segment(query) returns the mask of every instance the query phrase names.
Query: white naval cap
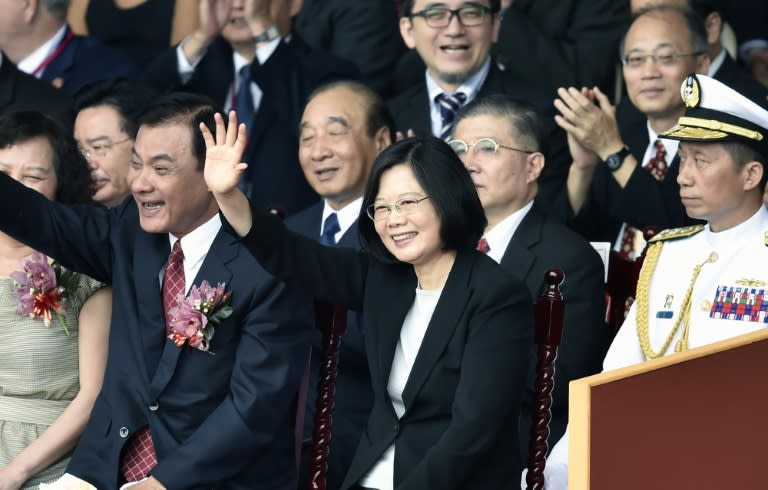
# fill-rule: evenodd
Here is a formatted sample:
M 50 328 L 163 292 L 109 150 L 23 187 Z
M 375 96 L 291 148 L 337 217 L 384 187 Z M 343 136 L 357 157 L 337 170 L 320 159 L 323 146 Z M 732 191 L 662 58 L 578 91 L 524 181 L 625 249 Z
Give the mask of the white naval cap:
M 768 111 L 721 82 L 705 75 L 689 74 L 681 87 L 681 95 L 686 107 L 684 116 L 680 117 L 677 125 L 659 136 L 665 138 L 686 141 L 715 142 L 738 142 L 748 145 L 768 158 Z

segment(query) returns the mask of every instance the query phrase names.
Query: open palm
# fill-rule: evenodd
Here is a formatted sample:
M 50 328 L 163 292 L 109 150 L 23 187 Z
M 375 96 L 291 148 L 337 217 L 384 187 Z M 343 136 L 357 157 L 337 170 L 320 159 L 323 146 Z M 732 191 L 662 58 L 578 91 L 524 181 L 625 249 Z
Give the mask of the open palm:
M 245 124 L 238 125 L 236 113 L 232 110 L 229 114 L 229 121 L 225 128 L 223 117 L 219 113 L 215 114 L 215 137 L 205 125 L 201 123 L 200 127 L 206 146 L 206 157 L 204 169 L 204 178 L 209 189 L 214 193 L 225 194 L 236 188 L 243 172 L 247 169 L 247 164 L 241 162 L 246 142 Z

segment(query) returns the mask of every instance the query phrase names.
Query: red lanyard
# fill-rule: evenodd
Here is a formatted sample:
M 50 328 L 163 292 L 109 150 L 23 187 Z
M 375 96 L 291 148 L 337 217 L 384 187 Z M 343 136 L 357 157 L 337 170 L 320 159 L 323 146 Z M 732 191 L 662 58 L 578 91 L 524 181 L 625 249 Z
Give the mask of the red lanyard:
M 59 43 L 55 50 L 47 56 L 35 70 L 31 74 L 37 78 L 51 62 L 57 57 L 61 54 L 74 37 L 73 33 L 68 27 L 66 33 L 64 37 Z

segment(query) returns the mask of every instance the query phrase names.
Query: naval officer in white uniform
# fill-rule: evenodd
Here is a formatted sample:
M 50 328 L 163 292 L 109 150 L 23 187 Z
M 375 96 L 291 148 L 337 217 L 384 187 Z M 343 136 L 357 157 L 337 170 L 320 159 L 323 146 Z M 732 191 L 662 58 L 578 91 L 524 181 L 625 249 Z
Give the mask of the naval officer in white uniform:
M 768 326 L 768 212 L 761 202 L 768 173 L 768 112 L 720 82 L 702 75 L 690 75 L 680 89 L 687 111 L 677 125 L 659 136 L 679 140 L 680 171 L 678 179 L 681 198 L 689 216 L 703 220 L 707 224 L 664 231 L 650 241 L 637 289 L 636 300 L 605 357 L 602 369 L 611 370 L 755 331 Z M 550 453 L 545 472 L 545 490 L 567 490 L 568 431 Z

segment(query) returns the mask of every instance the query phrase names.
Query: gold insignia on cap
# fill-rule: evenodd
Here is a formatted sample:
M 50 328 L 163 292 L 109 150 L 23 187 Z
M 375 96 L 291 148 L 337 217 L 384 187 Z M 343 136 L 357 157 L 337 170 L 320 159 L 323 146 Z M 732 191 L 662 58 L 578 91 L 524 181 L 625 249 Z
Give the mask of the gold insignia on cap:
M 768 286 L 768 282 L 757 279 L 743 278 L 745 279 L 739 279 L 735 281 L 736 285 L 751 287 L 763 287 Z
M 699 106 L 700 101 L 700 87 L 699 82 L 695 75 L 691 74 L 687 77 L 683 90 L 682 97 L 686 106 L 691 108 Z
M 672 304 L 674 299 L 674 295 L 672 294 L 668 294 L 665 296 L 664 307 L 666 309 L 672 308 Z
M 712 301 L 708 299 L 704 299 L 701 303 L 701 310 L 705 312 L 707 312 L 711 310 L 712 306 Z

